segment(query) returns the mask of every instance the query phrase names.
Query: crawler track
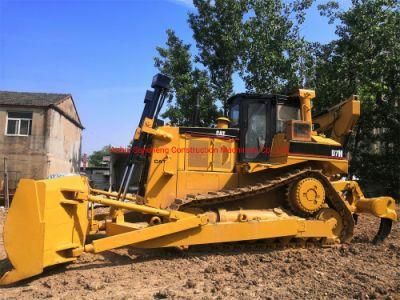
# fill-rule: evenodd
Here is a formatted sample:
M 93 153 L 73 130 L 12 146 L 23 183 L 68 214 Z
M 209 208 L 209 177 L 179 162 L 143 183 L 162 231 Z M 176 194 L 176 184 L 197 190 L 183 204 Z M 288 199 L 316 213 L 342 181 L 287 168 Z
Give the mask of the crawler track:
M 290 184 L 307 177 L 313 177 L 320 180 L 323 184 L 327 195 L 327 201 L 328 205 L 339 213 L 343 221 L 343 229 L 340 236 L 341 242 L 347 242 L 353 237 L 354 222 L 351 211 L 347 207 L 346 203 L 333 187 L 327 177 L 323 175 L 320 170 L 303 169 L 289 172 L 271 180 L 267 180 L 253 185 L 249 185 L 242 187 L 211 192 L 204 194 L 190 194 L 183 198 L 177 199 L 170 205 L 169 209 L 180 210 L 190 208 L 205 208 L 234 201 L 238 201 L 267 193 L 282 187 L 289 186 Z

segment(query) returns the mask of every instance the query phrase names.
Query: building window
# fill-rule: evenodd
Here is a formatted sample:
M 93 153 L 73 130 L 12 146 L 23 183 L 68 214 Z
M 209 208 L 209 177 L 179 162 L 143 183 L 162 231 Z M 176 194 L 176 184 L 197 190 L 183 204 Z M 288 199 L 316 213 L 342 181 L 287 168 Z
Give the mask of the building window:
M 31 135 L 32 131 L 32 112 L 8 112 L 7 117 L 6 135 L 19 136 L 27 136 Z

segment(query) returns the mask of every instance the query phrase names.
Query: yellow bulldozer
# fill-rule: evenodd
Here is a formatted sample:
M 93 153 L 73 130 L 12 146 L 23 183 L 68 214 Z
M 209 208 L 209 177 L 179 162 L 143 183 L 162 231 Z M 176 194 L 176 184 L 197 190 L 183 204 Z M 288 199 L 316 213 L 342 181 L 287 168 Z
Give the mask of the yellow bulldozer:
M 305 246 L 309 243 L 327 245 L 351 241 L 358 214 L 369 213 L 381 219 L 379 230 L 373 242 L 381 242 L 389 235 L 393 221 L 397 220 L 394 198 L 388 197 L 366 198 L 356 181 L 346 180 L 348 172 L 345 144 L 360 115 L 360 101 L 354 96 L 312 118 L 311 102 L 315 95 L 315 91 L 300 89 L 288 95 L 278 95 L 243 93 L 229 99 L 229 116 L 219 118 L 215 127 L 177 127 L 163 124 L 158 115 L 167 96 L 171 78 L 158 73 L 153 79 L 152 90 L 146 93 L 144 110 L 135 134 L 120 186 L 114 193 L 91 188 L 85 176 L 72 176 L 38 181 L 26 179 L 20 181 L 4 225 L 4 246 L 13 268 L 2 276 L 0 284 L 5 285 L 42 273 L 46 267 L 74 261 L 84 252 L 96 253 L 126 246 L 141 248 L 175 247 L 183 249 L 193 245 L 258 240 L 279 244 L 292 243 Z M 129 188 L 133 178 L 138 178 L 137 192 L 131 194 Z M 96 206 L 106 207 L 110 210 L 97 209 Z

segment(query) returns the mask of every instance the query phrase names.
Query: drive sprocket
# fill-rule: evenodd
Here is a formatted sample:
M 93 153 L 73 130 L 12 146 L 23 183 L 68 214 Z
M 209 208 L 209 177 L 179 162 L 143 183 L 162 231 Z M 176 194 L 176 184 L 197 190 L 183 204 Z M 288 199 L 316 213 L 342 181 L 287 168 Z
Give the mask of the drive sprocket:
M 289 207 L 294 213 L 304 217 L 313 215 L 320 210 L 323 205 L 325 201 L 325 190 L 323 184 L 317 179 L 312 177 L 308 177 L 300 180 L 296 182 L 289 186 L 287 197 L 287 200 Z

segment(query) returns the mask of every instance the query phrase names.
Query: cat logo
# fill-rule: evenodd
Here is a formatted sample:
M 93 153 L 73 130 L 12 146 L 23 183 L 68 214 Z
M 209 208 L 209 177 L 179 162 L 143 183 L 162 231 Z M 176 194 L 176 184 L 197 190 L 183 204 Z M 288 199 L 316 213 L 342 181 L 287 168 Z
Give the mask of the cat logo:
M 161 160 L 155 159 L 154 162 L 155 164 L 159 164 L 164 163 L 168 160 L 166 158 L 164 159 L 159 159 Z
M 336 157 L 343 158 L 343 150 L 331 150 L 331 155 L 332 157 Z
M 225 136 L 225 131 L 223 130 L 217 130 L 216 133 L 216 135 L 221 136 Z

